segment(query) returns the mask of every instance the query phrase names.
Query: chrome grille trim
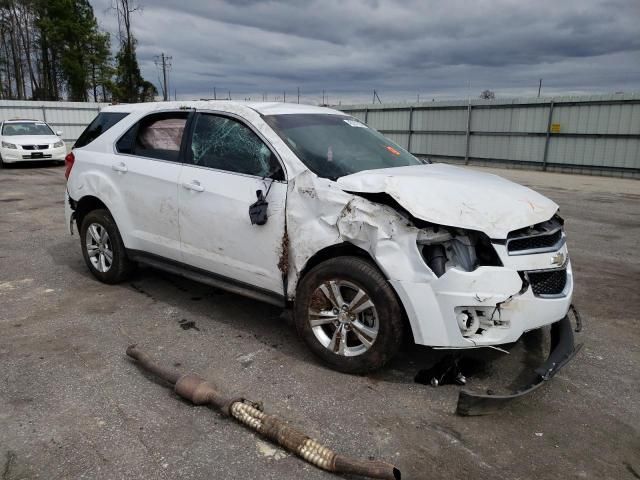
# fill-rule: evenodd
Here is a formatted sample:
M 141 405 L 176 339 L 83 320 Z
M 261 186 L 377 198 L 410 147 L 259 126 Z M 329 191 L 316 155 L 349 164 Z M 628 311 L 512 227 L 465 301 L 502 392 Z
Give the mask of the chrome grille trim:
M 566 237 L 561 226 L 550 231 L 537 234 L 514 237 L 506 239 L 506 244 L 507 254 L 511 256 L 524 255 L 553 252 L 559 250 L 566 242 Z M 551 245 L 541 247 L 518 250 L 510 250 L 510 243 L 526 240 L 542 239 L 544 237 L 550 237 L 555 235 L 559 232 L 561 233 L 559 239 Z

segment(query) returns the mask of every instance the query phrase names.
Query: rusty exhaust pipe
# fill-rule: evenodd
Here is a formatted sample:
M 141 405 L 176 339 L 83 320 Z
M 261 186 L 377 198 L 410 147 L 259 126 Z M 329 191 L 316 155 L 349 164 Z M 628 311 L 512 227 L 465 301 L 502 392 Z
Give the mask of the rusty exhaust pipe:
M 340 455 L 287 424 L 284 420 L 276 416 L 264 413 L 260 405 L 242 398 L 229 398 L 220 393 L 215 386 L 196 374 L 184 374 L 155 364 L 149 356 L 134 345 L 129 346 L 126 351 L 127 355 L 135 360 L 146 370 L 172 384 L 177 394 L 197 405 L 210 405 L 226 415 L 230 416 L 313 465 L 329 472 L 360 475 L 365 477 L 392 480 L 401 480 L 401 473 L 396 467 L 386 462 L 371 460 L 359 460 Z

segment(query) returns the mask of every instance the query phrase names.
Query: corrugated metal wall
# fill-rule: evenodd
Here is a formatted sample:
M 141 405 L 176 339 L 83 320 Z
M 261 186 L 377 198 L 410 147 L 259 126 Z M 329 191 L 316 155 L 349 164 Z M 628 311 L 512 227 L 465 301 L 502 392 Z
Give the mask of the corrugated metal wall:
M 433 102 L 413 104 L 355 105 L 338 107 L 375 128 L 414 154 L 453 163 L 491 164 L 640 178 L 640 94 L 616 94 L 581 97 L 558 97 L 539 99 L 522 99 L 487 101 L 479 100 L 452 102 Z
M 539 99 L 515 99 L 507 101 L 431 102 L 426 103 L 340 106 L 340 109 L 363 121 L 415 154 L 446 162 L 512 166 L 640 178 L 640 94 L 624 94 L 581 97 L 559 97 Z M 1 100 L 0 105 L 0 120 L 12 118 L 30 118 L 48 121 L 54 130 L 61 130 L 65 141 L 70 145 L 74 142 L 86 126 L 107 103 L 13 101 Z
M 51 126 L 54 131 L 62 131 L 64 140 L 69 146 L 73 144 L 85 128 L 94 118 L 97 114 L 107 103 L 95 103 L 73 102 L 2 100 L 0 104 L 0 121 L 13 118 L 44 120 Z

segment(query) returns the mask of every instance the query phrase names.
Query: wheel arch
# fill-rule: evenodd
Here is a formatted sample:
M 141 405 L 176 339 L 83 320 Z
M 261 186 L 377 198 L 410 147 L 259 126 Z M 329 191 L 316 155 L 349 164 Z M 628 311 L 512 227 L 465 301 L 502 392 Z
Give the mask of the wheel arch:
M 310 270 L 327 260 L 342 256 L 352 256 L 364 259 L 377 269 L 386 280 L 389 280 L 384 272 L 379 266 L 369 252 L 349 242 L 344 242 L 326 247 L 320 250 L 309 258 L 297 278 L 296 290 L 298 285 Z M 410 336 L 413 342 L 413 330 L 404 305 L 394 286 L 390 282 L 390 286 L 396 297 L 402 313 L 402 320 L 406 337 Z
M 325 261 L 340 256 L 353 256 L 363 258 L 369 261 L 380 270 L 371 255 L 365 250 L 349 242 L 342 242 L 344 243 L 335 244 L 321 249 L 309 258 L 298 276 L 297 283 L 301 281 L 308 272 L 316 266 Z
M 76 223 L 78 231 L 80 231 L 84 217 L 89 213 L 94 210 L 99 209 L 106 209 L 113 218 L 112 213 L 105 203 L 98 198 L 92 195 L 86 195 L 79 200 L 75 202 L 75 207 L 74 211 Z

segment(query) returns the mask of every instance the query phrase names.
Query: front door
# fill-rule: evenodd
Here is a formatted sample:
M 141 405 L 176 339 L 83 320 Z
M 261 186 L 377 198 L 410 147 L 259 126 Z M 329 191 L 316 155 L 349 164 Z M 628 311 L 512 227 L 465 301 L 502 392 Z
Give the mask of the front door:
M 278 268 L 285 225 L 286 184 L 282 167 L 277 158 L 257 133 L 240 120 L 219 114 L 200 113 L 196 115 L 179 182 L 179 222 L 183 261 L 189 265 L 201 268 L 241 284 L 284 295 L 282 275 Z M 261 191 L 268 203 L 266 224 L 252 224 L 248 209 L 257 199 L 257 191 Z

